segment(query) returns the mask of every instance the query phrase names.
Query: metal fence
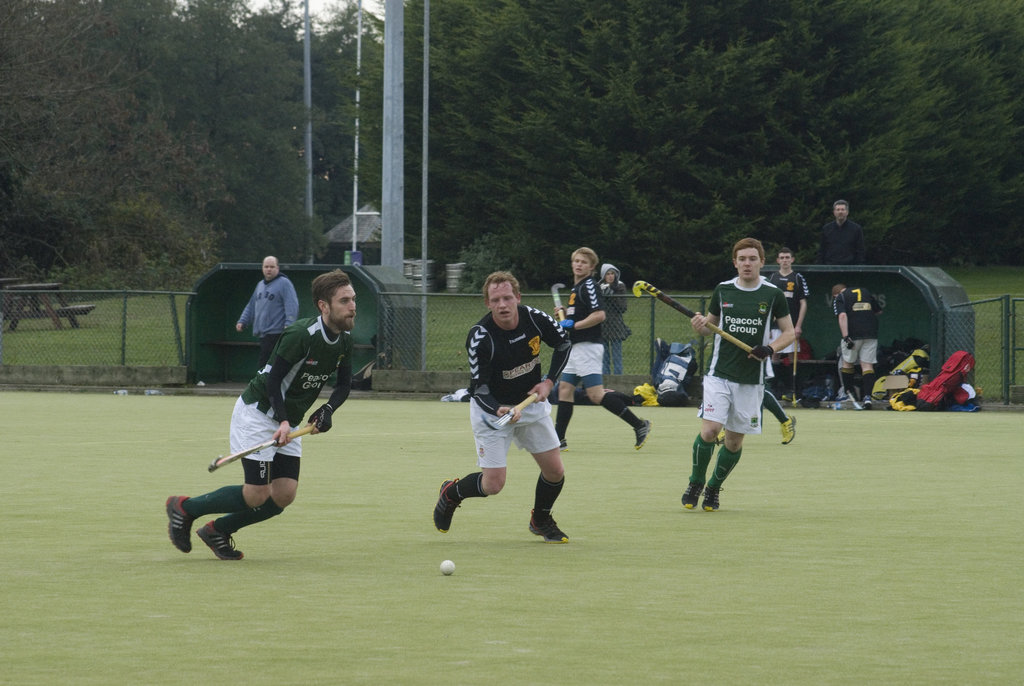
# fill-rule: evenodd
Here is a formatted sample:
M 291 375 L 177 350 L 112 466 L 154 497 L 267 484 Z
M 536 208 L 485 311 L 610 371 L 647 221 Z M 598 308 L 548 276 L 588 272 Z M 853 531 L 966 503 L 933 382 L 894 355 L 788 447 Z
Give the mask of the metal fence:
M 83 365 L 178 366 L 186 364 L 184 332 L 187 299 L 192 293 L 184 292 L 27 290 L 16 291 L 0 290 L 0 363 L 7 365 Z
M 1024 307 L 1024 299 L 1006 295 L 951 307 L 946 325 L 949 329 L 962 335 L 965 343 L 959 347 L 973 353 L 975 357 L 974 385 L 980 388 L 986 399 L 1008 401 L 1011 387 L 1024 381 L 1024 339 L 1024 319 L 1018 315 Z M 933 374 L 942 360 L 932 360 Z
M 25 290 L 17 293 L 2 290 L 0 302 L 0 363 L 7 365 L 133 365 L 174 366 L 187 364 L 185 333 L 186 304 L 192 293 L 178 292 Z M 434 293 L 424 294 L 382 293 L 378 295 L 377 358 L 380 366 L 394 369 L 468 372 L 464 339 L 470 326 L 487 313 L 481 295 Z M 1005 296 L 954 306 L 937 316 L 944 318 L 939 327 L 955 347 L 972 351 L 977 363 L 973 381 L 988 401 L 1008 402 L 1010 387 L 1024 383 L 1024 316 L 1024 299 Z M 623 375 L 649 375 L 655 360 L 655 339 L 684 343 L 695 339 L 687 318 L 647 297 L 641 299 L 618 295 L 626 305 L 624 320 L 631 332 L 622 345 Z M 696 311 L 706 310 L 707 295 L 673 294 L 674 298 Z M 552 310 L 550 294 L 523 294 L 523 303 L 544 311 Z M 697 342 L 699 368 L 705 368 L 704 341 Z M 932 360 L 933 372 L 944 360 Z
M 381 293 L 380 320 L 378 327 L 378 360 L 383 367 L 394 369 L 442 371 L 468 371 L 466 360 L 466 336 L 471 325 L 488 313 L 481 294 L 442 294 L 412 295 L 404 293 Z M 637 299 L 631 296 L 614 296 L 627 306 L 623 319 L 631 334 L 622 343 L 622 374 L 650 374 L 655 354 L 653 343 L 658 337 L 668 341 L 688 342 L 695 337 L 688 319 L 650 298 Z M 522 295 L 522 303 L 549 313 L 553 308 L 550 293 Z M 674 296 L 696 311 L 705 309 L 706 296 Z

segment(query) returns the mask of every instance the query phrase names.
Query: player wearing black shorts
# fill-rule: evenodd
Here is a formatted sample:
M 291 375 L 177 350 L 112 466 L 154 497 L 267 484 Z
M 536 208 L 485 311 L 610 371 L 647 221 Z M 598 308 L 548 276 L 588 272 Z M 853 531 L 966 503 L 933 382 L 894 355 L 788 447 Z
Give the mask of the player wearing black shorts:
M 573 414 L 575 388 L 581 382 L 587 396 L 593 404 L 601 406 L 630 425 L 634 429 L 636 451 L 645 444 L 651 428 L 651 422 L 637 417 L 625 404 L 617 394 L 605 393 L 602 377 L 604 352 L 601 327 L 606 315 L 601 302 L 597 283 L 593 277 L 599 262 L 597 254 L 591 248 L 581 247 L 572 254 L 572 266 L 574 281 L 567 307 L 556 312 L 562 327 L 568 330 L 573 346 L 569 361 L 559 383 L 558 404 L 555 427 L 563 450 L 567 449 L 566 433 Z
M 443 533 L 449 530 L 454 512 L 466 498 L 485 497 L 499 493 L 505 484 L 508 452 L 513 443 L 531 453 L 541 471 L 536 486 L 529 530 L 549 543 L 568 543 L 568 538 L 557 526 L 551 512 L 564 484 L 564 468 L 560 455 L 559 443 L 550 418 L 551 408 L 548 397 L 570 354 L 571 344 L 568 337 L 552 318 L 544 312 L 522 305 L 518 280 L 509 272 L 494 272 L 486 278 L 483 289 L 489 313 L 470 329 L 466 343 L 471 375 L 469 390 L 471 395 L 470 416 L 480 470 L 464 477 L 443 481 L 433 515 L 435 527 Z M 542 344 L 554 349 L 547 375 L 542 376 L 540 353 Z M 535 392 L 537 400 L 520 410 L 514 407 Z M 494 421 L 511 412 L 513 416 L 507 425 L 496 427 Z
M 793 271 L 793 253 L 789 247 L 781 247 L 777 254 L 778 271 L 771 273 L 768 277 L 768 281 L 782 290 L 787 299 L 794 326 L 795 343 L 779 351 L 773 358 L 777 394 L 781 395 L 790 390 L 795 391 L 792 366 L 780 364 L 785 355 L 796 352 L 802 335 L 803 325 L 808 305 L 809 289 L 806 280 L 800 273 Z M 772 334 L 773 340 L 781 333 L 773 324 Z
M 191 528 L 195 518 L 214 513 L 228 513 L 200 527 L 196 533 L 221 560 L 241 560 L 244 554 L 235 548 L 232 536 L 239 529 L 278 515 L 296 498 L 301 452 L 301 438 L 289 439 L 289 434 L 315 402 L 327 380 L 336 374 L 337 383 L 327 403 L 321 405 L 306 422 L 315 425 L 312 434 L 330 431 L 333 413 L 347 398 L 351 389 L 353 343 L 350 335 L 356 312 L 355 293 L 347 274 L 339 269 L 316 277 L 312 284 L 312 298 L 320 313 L 317 317 L 302 319 L 287 327 L 274 348 L 270 364 L 256 375 L 236 402 L 230 425 L 231 452 L 235 452 L 273 440 L 277 444 L 243 458 L 244 485 L 227 486 L 198 497 L 172 496 L 166 501 L 169 537 L 176 548 L 186 553 L 191 551 Z

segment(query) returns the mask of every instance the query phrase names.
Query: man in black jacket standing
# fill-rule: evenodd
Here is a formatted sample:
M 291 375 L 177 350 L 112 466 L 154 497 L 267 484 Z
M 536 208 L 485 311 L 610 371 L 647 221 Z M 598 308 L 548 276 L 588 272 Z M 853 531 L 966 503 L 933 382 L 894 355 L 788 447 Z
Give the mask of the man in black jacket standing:
M 823 226 L 817 264 L 836 265 L 854 265 L 865 264 L 865 244 L 862 226 L 848 219 L 849 211 L 849 203 L 845 200 L 840 199 L 835 201 L 833 205 L 833 214 L 835 219 Z

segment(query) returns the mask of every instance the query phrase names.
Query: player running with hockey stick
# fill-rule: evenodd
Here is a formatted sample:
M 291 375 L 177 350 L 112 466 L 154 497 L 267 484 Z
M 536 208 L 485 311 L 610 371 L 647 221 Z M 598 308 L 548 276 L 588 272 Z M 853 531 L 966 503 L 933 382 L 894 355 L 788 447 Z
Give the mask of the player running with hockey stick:
M 198 497 L 172 496 L 166 502 L 169 537 L 176 548 L 186 553 L 192 551 L 191 528 L 196 518 L 215 513 L 228 513 L 200 527 L 197 534 L 221 560 L 241 560 L 244 554 L 235 548 L 232 536 L 239 529 L 279 515 L 296 497 L 302 448 L 301 438 L 288 439 L 293 426 L 298 425 L 318 397 L 327 380 L 336 374 L 337 383 L 327 403 L 321 405 L 306 422 L 315 425 L 312 434 L 328 432 L 332 425 L 332 414 L 347 398 L 351 389 L 353 343 L 350 335 L 356 314 L 355 293 L 348 275 L 339 269 L 316 277 L 312 284 L 312 299 L 320 313 L 317 317 L 301 319 L 285 329 L 273 350 L 270 363 L 253 378 L 235 404 L 230 423 L 230 445 L 233 453 L 270 440 L 277 444 L 243 457 L 244 485 L 227 486 Z
M 599 405 L 631 426 L 634 432 L 635 450 L 641 450 L 651 430 L 651 422 L 637 417 L 616 394 L 605 394 L 602 374 L 604 350 L 602 339 L 602 325 L 606 316 L 598 294 L 598 286 L 593 277 L 599 262 L 597 254 L 591 248 L 581 247 L 572 253 L 572 266 L 574 282 L 567 308 L 556 312 L 560 326 L 568 330 L 573 346 L 572 354 L 559 383 L 556 428 L 562 449 L 567 450 L 567 430 L 573 414 L 575 387 L 581 382 L 588 398 L 595 405 Z
M 536 486 L 529 530 L 549 543 L 568 543 L 568 537 L 558 527 L 550 512 L 564 485 L 564 468 L 561 458 L 558 439 L 550 418 L 551 406 L 547 399 L 570 354 L 571 342 L 557 323 L 544 312 L 522 305 L 518 280 L 510 273 L 499 271 L 488 275 L 482 288 L 489 313 L 472 327 L 467 338 L 467 349 L 471 372 L 470 393 L 470 418 L 480 470 L 462 478 L 443 481 L 433 515 L 435 527 L 442 532 L 448 532 L 455 511 L 465 499 L 498 494 L 505 485 L 508 453 L 513 442 L 531 453 L 541 471 Z M 542 377 L 540 354 L 542 343 L 554 349 L 547 375 Z M 498 427 L 494 420 L 509 413 L 513 415 L 508 424 Z M 521 408 L 515 406 L 533 393 L 536 401 Z
M 692 472 L 681 502 L 688 509 L 694 509 L 703 491 L 704 497 L 702 508 L 706 511 L 719 510 L 721 485 L 740 460 L 744 435 L 761 433 L 761 414 L 767 360 L 778 350 L 792 343 L 795 336 L 786 298 L 781 290 L 759 278 L 764 262 L 764 251 L 760 241 L 746 237 L 734 245 L 732 254 L 737 276 L 716 286 L 711 297 L 707 316 L 698 313 L 690 320 L 694 330 L 702 336 L 714 335 L 713 354 L 703 382 L 703 398 L 700 410 L 701 429 L 692 447 Z M 725 443 L 720 447 L 716 464 L 709 480 L 706 474 L 715 450 L 716 436 L 724 425 Z M 743 345 L 731 344 L 710 329 L 709 324 L 718 327 Z M 770 326 L 774 318 L 781 333 L 778 338 L 771 340 Z

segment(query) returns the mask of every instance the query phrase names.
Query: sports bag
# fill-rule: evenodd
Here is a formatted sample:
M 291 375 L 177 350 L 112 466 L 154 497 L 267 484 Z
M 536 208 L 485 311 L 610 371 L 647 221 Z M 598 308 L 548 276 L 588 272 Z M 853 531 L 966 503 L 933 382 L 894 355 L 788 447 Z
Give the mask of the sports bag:
M 968 352 L 960 350 L 952 354 L 942 366 L 941 371 L 935 378 L 922 386 L 917 398 L 917 410 L 940 410 L 952 404 L 954 392 L 962 386 L 968 373 L 973 370 L 975 363 L 975 358 Z

